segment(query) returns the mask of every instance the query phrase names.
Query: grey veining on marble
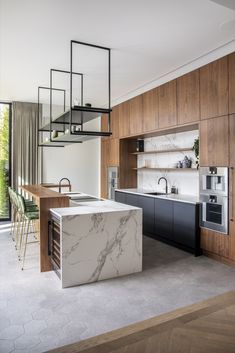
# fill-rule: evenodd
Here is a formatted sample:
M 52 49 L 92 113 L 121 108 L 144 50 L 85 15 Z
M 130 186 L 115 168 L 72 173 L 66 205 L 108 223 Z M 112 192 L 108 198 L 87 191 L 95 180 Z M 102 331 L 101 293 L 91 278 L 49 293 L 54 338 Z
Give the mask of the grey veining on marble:
M 148 190 L 136 188 L 131 188 L 129 189 L 116 189 L 116 191 L 118 191 L 133 194 L 137 194 L 148 197 L 152 197 L 157 198 L 171 200 L 181 202 L 183 202 L 195 204 L 200 203 L 199 196 L 187 195 L 176 194 L 160 195 L 152 195 L 146 194 L 150 192 L 154 192 L 157 190 Z
M 63 288 L 125 275 L 138 272 L 142 270 L 142 210 L 137 208 L 133 208 L 125 210 L 119 203 L 118 209 L 104 212 L 92 213 L 74 215 L 62 216 L 61 225 L 61 280 Z
M 181 169 L 178 171 L 170 171 L 144 170 L 138 171 L 138 188 L 142 189 L 163 191 L 164 183 L 158 185 L 158 179 L 162 176 L 167 177 L 169 188 L 174 185 L 178 188 L 180 194 L 196 196 L 199 194 L 199 176 L 197 170 L 191 171 L 185 171 Z M 173 150 L 179 148 L 189 148 L 193 146 L 195 140 L 199 134 L 198 130 L 194 130 L 192 131 L 177 133 L 161 136 L 146 138 L 144 139 L 145 145 L 145 151 L 150 151 Z M 192 165 L 195 169 L 195 155 L 193 151 L 183 151 L 179 152 L 168 152 L 157 154 L 145 154 L 137 156 L 137 165 L 139 168 L 146 166 L 153 168 L 175 168 L 178 161 L 183 159 L 187 155 L 192 161 Z

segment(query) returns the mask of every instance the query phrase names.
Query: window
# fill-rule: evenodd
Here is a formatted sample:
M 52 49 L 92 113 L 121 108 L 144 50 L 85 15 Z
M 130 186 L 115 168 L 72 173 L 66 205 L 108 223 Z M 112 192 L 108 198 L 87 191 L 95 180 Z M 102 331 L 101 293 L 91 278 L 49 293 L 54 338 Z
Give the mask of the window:
M 8 193 L 8 187 L 11 181 L 11 147 L 10 149 L 11 143 L 10 133 L 11 119 L 11 104 L 7 103 L 0 103 L 0 221 L 5 221 L 10 219 L 11 214 Z

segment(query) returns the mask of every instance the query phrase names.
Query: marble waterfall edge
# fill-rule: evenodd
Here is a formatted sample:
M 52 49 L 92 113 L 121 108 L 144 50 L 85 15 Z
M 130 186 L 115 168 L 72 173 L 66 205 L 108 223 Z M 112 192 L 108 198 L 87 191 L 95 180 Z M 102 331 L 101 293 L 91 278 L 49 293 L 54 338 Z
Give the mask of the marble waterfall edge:
M 103 280 L 142 271 L 142 210 L 137 208 L 122 211 L 99 213 L 73 215 L 63 216 L 61 221 L 62 229 L 61 239 L 62 243 L 62 254 L 61 279 L 63 288 L 71 286 Z

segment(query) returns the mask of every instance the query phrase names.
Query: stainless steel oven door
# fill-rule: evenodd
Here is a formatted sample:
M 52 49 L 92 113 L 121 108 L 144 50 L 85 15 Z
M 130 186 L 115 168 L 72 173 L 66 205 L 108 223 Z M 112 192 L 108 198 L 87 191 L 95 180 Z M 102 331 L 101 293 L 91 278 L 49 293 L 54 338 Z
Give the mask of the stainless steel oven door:
M 210 194 L 212 193 L 220 195 L 227 196 L 228 194 L 228 168 L 226 167 L 201 167 L 200 170 L 200 193 L 206 194 Z
M 200 225 L 205 228 L 217 231 L 228 235 L 228 198 L 224 196 L 219 196 L 214 194 L 212 195 L 204 195 L 200 195 L 201 204 Z

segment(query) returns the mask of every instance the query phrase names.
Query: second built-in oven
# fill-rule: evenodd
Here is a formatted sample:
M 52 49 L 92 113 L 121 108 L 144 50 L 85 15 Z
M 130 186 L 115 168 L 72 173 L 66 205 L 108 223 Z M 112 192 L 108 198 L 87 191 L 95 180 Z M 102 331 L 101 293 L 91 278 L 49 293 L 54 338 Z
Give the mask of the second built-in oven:
M 205 228 L 213 230 L 226 234 L 228 234 L 228 167 L 200 167 L 200 200 L 201 204 L 200 221 L 200 225 Z

